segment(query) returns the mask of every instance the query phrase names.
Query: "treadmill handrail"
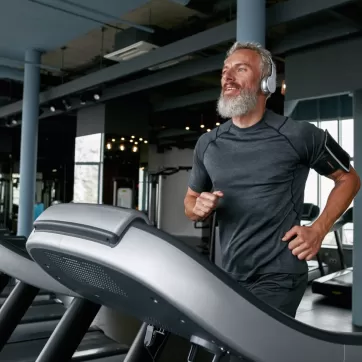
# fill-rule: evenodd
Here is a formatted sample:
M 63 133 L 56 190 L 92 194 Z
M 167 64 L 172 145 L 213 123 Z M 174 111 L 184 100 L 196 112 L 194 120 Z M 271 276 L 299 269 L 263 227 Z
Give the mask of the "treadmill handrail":
M 165 176 L 169 176 L 179 172 L 180 171 L 188 171 L 192 169 L 192 167 L 188 166 L 179 166 L 177 167 L 168 167 L 164 168 L 159 171 L 153 172 L 150 173 L 151 176 L 158 176 L 162 175 Z
M 202 265 L 206 269 L 213 274 L 248 302 L 257 308 L 262 312 L 270 316 L 274 319 L 283 324 L 306 335 L 323 341 L 347 345 L 362 345 L 362 333 L 356 332 L 339 332 L 323 330 L 299 321 L 298 320 L 287 315 L 271 306 L 257 297 L 245 288 L 243 287 L 213 263 L 211 263 L 191 247 L 163 231 L 152 226 L 135 222 L 133 226 L 152 234 L 164 240 L 185 253 L 195 261 Z
M 252 307 L 258 309 L 263 315 L 267 315 L 275 322 L 311 338 L 317 339 L 329 343 L 333 343 L 341 345 L 362 345 L 362 333 L 352 333 L 328 331 L 319 329 L 315 327 L 305 324 L 293 318 L 274 308 L 257 297 L 240 285 L 225 272 L 205 258 L 190 246 L 175 238 L 169 234 L 148 224 L 135 220 L 124 235 L 119 245 L 127 245 L 127 236 L 131 239 L 135 237 L 139 240 L 144 240 L 148 233 L 163 242 L 170 245 L 172 250 L 174 249 L 178 251 L 176 254 L 185 259 L 189 258 L 207 271 L 210 276 L 210 280 L 214 278 L 221 282 L 232 291 Z M 52 241 L 51 234 L 37 233 L 36 231 L 30 235 L 27 244 L 27 250 L 36 262 L 38 255 L 43 255 L 43 252 L 48 253 L 50 250 L 58 255 L 63 255 L 67 257 L 71 257 L 70 250 L 76 249 L 77 258 L 87 259 L 87 255 L 86 239 L 80 239 L 76 247 L 73 239 L 68 240 L 63 238 L 61 248 L 56 238 Z M 144 255 L 133 250 L 132 253 L 132 258 L 140 258 L 139 262 L 144 263 Z M 39 264 L 46 272 L 50 273 L 53 269 L 47 268 L 43 265 L 44 260 L 39 259 Z M 99 250 L 111 247 L 97 243 L 93 246 Z M 169 258 L 168 253 L 162 253 L 157 256 L 163 258 Z M 93 259 L 99 254 L 92 254 L 92 263 L 97 263 L 97 259 Z M 103 267 L 103 260 L 100 254 L 99 265 Z M 159 273 L 154 274 L 150 273 L 159 281 Z M 146 235 L 137 234 L 137 230 L 146 234 Z M 72 287 L 66 284 L 63 278 L 63 284 L 72 289 Z M 164 268 L 160 268 L 160 274 L 164 273 Z M 167 294 L 162 294 L 161 298 L 167 298 Z M 50 249 L 39 247 L 49 245 Z M 54 272 L 58 273 L 60 271 L 55 267 Z M 161 261 L 157 259 L 157 264 Z M 66 248 L 68 244 L 70 249 Z
M 25 237 L 21 236 L 1 237 L 0 235 L 0 244 L 4 246 L 10 250 L 32 261 L 32 259 L 28 253 L 26 249 L 26 241 L 27 239 Z

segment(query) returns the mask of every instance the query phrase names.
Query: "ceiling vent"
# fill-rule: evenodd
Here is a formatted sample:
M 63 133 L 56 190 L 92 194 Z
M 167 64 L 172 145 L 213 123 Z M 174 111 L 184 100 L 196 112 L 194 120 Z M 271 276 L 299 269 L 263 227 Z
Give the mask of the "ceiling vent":
M 152 27 L 156 31 L 153 33 L 144 32 L 138 29 L 132 28 L 126 29 L 125 31 L 117 33 L 115 36 L 114 51 L 108 54 L 104 55 L 105 58 L 110 59 L 117 62 L 126 61 L 132 59 L 136 57 L 150 52 L 166 44 L 166 40 L 167 38 L 164 30 L 163 29 Z
M 178 64 L 182 62 L 188 61 L 194 59 L 194 56 L 190 55 L 187 55 L 182 57 L 174 59 L 171 60 L 163 63 L 158 64 L 148 68 L 150 71 L 154 71 L 170 67 Z

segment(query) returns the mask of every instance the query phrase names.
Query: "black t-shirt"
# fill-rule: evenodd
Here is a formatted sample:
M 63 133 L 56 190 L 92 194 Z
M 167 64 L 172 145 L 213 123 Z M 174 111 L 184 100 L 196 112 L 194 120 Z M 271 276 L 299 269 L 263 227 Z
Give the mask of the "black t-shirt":
M 219 225 L 223 269 L 236 279 L 244 281 L 255 274 L 270 273 L 307 273 L 307 263 L 298 259 L 288 248 L 288 243 L 282 241 L 283 235 L 295 225 L 299 225 L 303 208 L 305 184 L 310 170 L 322 152 L 325 139 L 325 132 L 308 122 L 296 121 L 267 110 L 262 120 L 249 128 L 239 128 L 230 120 L 200 137 L 194 151 L 194 160 L 189 182 L 189 187 L 196 192 L 219 190 L 225 194 L 219 202 L 216 212 Z

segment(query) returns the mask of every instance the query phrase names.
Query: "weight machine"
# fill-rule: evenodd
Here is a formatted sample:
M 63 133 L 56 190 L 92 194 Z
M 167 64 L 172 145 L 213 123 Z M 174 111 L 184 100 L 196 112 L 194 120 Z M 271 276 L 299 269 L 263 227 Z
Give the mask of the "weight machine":
M 156 172 L 149 173 L 148 180 L 148 217 L 152 225 L 156 226 L 160 230 L 162 226 L 162 196 L 163 182 L 165 178 L 175 174 L 181 171 L 190 171 L 193 167 L 185 166 L 180 166 L 178 167 L 168 167 Z

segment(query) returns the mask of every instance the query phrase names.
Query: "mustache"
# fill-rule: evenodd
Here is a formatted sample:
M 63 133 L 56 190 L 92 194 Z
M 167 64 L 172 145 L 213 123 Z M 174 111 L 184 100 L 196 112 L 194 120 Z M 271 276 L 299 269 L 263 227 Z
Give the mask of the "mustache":
M 240 87 L 241 86 L 235 83 L 226 83 L 223 88 L 224 89 L 228 89 L 226 88 L 232 87 L 238 89 L 242 88 Z

